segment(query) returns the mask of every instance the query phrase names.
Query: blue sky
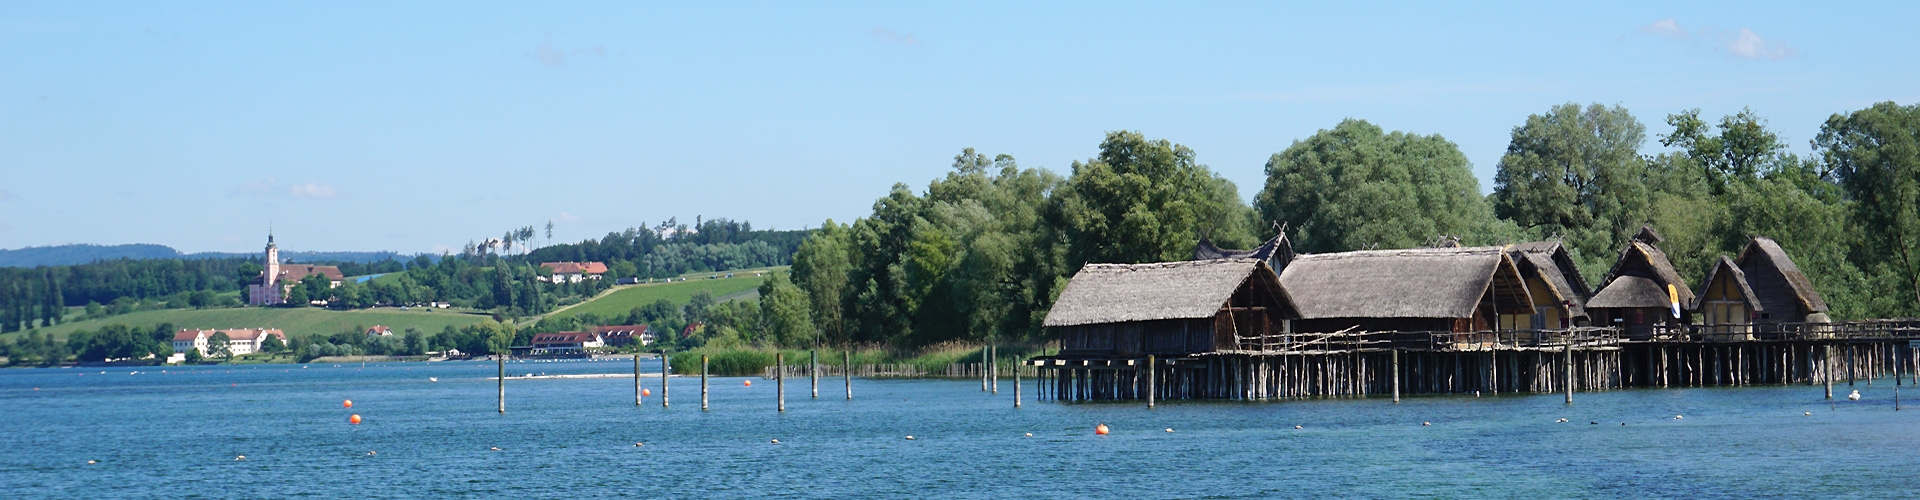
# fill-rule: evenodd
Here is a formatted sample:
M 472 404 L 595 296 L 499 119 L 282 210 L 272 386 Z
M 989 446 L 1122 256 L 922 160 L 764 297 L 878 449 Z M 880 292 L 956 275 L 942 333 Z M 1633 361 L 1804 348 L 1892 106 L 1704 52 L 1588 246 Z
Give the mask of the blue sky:
M 859 217 L 896 181 L 923 188 L 966 146 L 1065 174 L 1073 161 L 1091 157 L 1105 132 L 1126 129 L 1187 145 L 1250 198 L 1262 186 L 1267 157 L 1350 116 L 1393 130 L 1445 136 L 1466 152 L 1485 192 L 1513 127 L 1559 103 L 1622 104 L 1646 124 L 1653 154 L 1667 114 L 1697 107 L 1711 120 L 1751 106 L 1801 154 L 1826 117 L 1886 100 L 1908 105 L 1920 99 L 1914 3 L 1588 3 L 1579 5 L 1354 3 L 713 3 L 552 3 L 6 2 L 0 10 L 0 248 L 79 243 L 159 243 L 187 251 L 257 251 L 270 223 L 287 250 L 436 252 L 522 226 L 555 223 L 555 240 L 573 241 L 663 220 L 724 217 L 785 229 Z

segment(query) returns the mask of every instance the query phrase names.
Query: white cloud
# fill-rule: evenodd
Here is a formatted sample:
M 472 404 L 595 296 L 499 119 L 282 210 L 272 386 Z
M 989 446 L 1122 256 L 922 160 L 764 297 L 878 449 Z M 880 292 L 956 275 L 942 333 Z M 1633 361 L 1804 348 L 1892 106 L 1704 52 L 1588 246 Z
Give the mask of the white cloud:
M 580 217 L 563 211 L 553 218 L 552 220 L 559 223 L 573 223 L 585 220 Z
M 903 45 L 917 45 L 919 42 L 913 34 L 898 33 L 883 27 L 877 27 L 869 31 L 869 34 L 882 42 Z
M 1748 28 L 1729 31 L 1719 31 L 1709 27 L 1700 29 L 1697 35 L 1686 30 L 1672 17 L 1635 28 L 1638 33 L 1658 36 L 1673 42 L 1688 42 L 1696 48 L 1701 48 L 1701 41 L 1717 45 L 1731 55 L 1745 59 L 1757 59 L 1778 60 L 1792 57 L 1797 54 L 1797 50 L 1778 41 L 1765 39 Z
M 276 191 L 277 181 L 270 177 L 269 178 L 252 180 L 246 182 L 229 188 L 228 193 L 231 196 L 259 196 L 271 194 Z
M 322 200 L 333 200 L 346 199 L 345 195 L 338 192 L 334 187 L 329 184 L 317 182 L 308 182 L 289 186 L 287 190 L 288 194 L 297 199 Z
M 1747 59 L 1763 59 L 1778 60 L 1788 58 L 1797 54 L 1796 50 L 1783 44 L 1776 40 L 1766 40 L 1747 28 L 1741 28 L 1736 32 L 1728 34 L 1725 49 L 1735 56 Z
M 564 67 L 566 62 L 565 52 L 561 50 L 554 48 L 551 41 L 546 41 L 537 47 L 535 56 L 537 61 L 541 64 L 549 67 L 560 68 Z
M 1680 27 L 1674 18 L 1669 17 L 1637 28 L 1637 32 L 1661 36 L 1669 39 L 1678 40 L 1688 37 L 1686 31 Z

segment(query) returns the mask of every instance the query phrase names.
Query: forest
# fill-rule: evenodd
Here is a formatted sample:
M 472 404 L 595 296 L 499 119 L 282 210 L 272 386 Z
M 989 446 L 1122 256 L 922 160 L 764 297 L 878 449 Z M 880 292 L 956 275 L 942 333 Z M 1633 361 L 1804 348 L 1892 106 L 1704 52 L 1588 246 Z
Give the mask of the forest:
M 1832 115 L 1799 155 L 1752 109 L 1714 119 L 1692 110 L 1667 116 L 1652 130 L 1620 105 L 1567 103 L 1526 117 L 1515 126 L 1487 196 L 1457 145 L 1439 136 L 1386 129 L 1352 118 L 1287 145 L 1265 162 L 1266 183 L 1250 203 L 1187 147 L 1131 131 L 1109 132 L 1093 158 L 1073 163 L 1067 175 L 1019 166 L 1013 157 L 962 150 L 950 172 L 918 192 L 901 183 L 874 203 L 871 214 L 846 224 L 827 221 L 794 254 L 791 280 L 770 280 L 762 292 L 760 336 L 778 344 L 878 344 L 901 348 L 951 341 L 1018 341 L 1039 339 L 1041 321 L 1065 282 L 1085 262 L 1133 263 L 1190 259 L 1195 241 L 1205 236 L 1228 248 L 1249 248 L 1283 228 L 1297 251 L 1311 253 L 1428 246 L 1451 238 L 1472 246 L 1554 239 L 1567 245 L 1589 283 L 1599 283 L 1628 235 L 1649 224 L 1667 238 L 1662 246 L 1690 283 L 1698 284 L 1715 257 L 1736 253 L 1750 235 L 1778 239 L 1826 297 L 1836 320 L 1916 316 L 1920 280 L 1920 107 L 1886 103 Z M 1650 155 L 1641 153 L 1651 140 L 1666 150 Z

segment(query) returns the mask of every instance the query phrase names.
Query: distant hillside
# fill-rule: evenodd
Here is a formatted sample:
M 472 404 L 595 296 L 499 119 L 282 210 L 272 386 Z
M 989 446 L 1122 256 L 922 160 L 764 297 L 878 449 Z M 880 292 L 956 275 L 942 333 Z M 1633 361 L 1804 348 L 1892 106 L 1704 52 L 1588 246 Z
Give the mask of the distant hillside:
M 189 254 L 183 254 L 168 246 L 153 244 L 98 245 L 90 244 L 70 244 L 64 245 L 15 249 L 0 249 L 0 267 L 25 267 L 75 265 L 88 263 L 100 260 L 112 260 L 124 258 L 138 260 L 184 258 L 195 259 L 245 257 L 257 257 L 259 253 L 204 252 Z M 282 251 L 283 258 L 299 262 L 331 261 L 344 262 L 376 262 L 389 259 L 401 260 L 411 258 L 394 252 L 298 252 Z

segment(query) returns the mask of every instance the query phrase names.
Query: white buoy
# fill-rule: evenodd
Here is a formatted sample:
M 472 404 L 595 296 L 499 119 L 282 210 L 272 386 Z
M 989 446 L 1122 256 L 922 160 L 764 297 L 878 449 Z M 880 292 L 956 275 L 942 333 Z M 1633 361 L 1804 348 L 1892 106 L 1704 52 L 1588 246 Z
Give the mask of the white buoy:
M 1848 400 L 1856 400 L 1856 401 L 1861 399 L 1861 395 L 1858 390 L 1853 390 L 1848 396 Z

